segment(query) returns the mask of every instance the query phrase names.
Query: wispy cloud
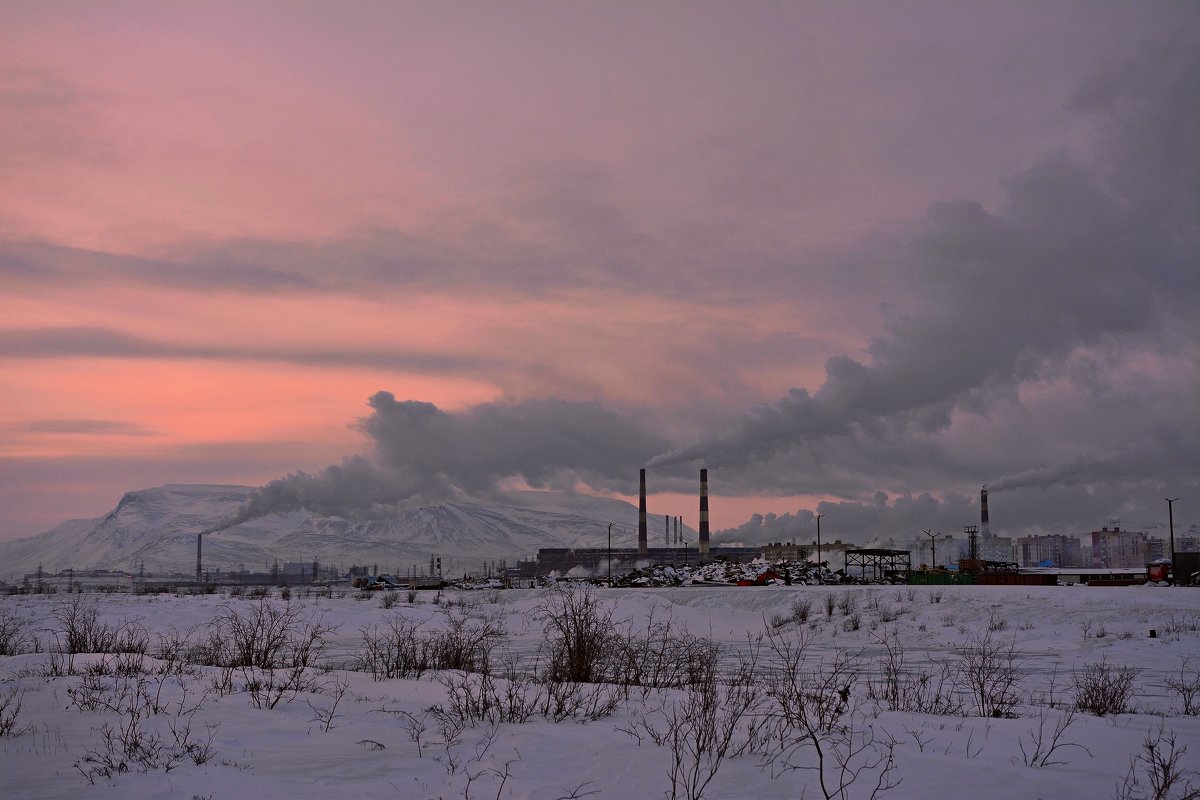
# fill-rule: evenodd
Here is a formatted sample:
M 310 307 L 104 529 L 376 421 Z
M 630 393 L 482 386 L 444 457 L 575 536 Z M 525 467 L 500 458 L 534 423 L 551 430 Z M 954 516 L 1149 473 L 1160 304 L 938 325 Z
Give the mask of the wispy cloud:
M 88 419 L 40 419 L 11 427 L 17 430 L 35 433 L 56 433 L 86 435 L 148 436 L 155 434 L 154 430 L 140 423 L 120 420 Z

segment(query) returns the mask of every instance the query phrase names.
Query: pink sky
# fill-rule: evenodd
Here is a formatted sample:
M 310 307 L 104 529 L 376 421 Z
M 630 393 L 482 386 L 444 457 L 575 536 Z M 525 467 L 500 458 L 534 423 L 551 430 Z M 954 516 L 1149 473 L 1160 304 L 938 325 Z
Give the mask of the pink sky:
M 600 404 L 679 444 L 801 388 L 816 393 L 827 381 L 827 359 L 843 355 L 870 365 L 893 312 L 936 299 L 942 286 L 915 283 L 896 244 L 917 241 L 931 204 L 968 198 L 1002 214 L 1017 176 L 1054 153 L 1092 164 L 1106 129 L 1068 107 L 1083 81 L 1165 36 L 1195 30 L 1197 15 L 1187 4 L 1002 3 L 553 5 L 514 3 L 62 3 L 7 3 L 0 11 L 0 337 L 9 341 L 0 357 L 0 539 L 35 533 L 69 517 L 104 514 L 125 490 L 166 482 L 265 482 L 297 469 L 316 470 L 368 446 L 353 424 L 377 390 L 462 413 L 482 404 L 556 400 Z M 737 526 L 753 511 L 793 512 L 817 501 L 870 498 L 838 477 L 825 486 L 781 481 L 755 492 L 749 477 L 712 505 L 715 526 Z M 688 487 L 695 464 L 665 479 L 656 511 L 695 517 Z M 956 487 L 894 479 L 877 486 L 891 493 L 973 486 L 973 476 Z M 841 453 L 826 474 L 849 475 L 854 459 Z M 960 431 L 978 423 L 958 409 Z

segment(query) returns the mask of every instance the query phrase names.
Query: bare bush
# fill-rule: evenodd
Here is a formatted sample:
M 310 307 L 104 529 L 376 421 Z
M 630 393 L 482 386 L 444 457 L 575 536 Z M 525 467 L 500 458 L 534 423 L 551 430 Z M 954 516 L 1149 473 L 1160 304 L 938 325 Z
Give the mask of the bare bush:
M 277 604 L 264 595 L 243 606 L 222 605 L 217 615 L 203 631 L 203 641 L 188 648 L 187 655 L 190 661 L 220 668 L 212 683 L 212 690 L 223 696 L 237 690 L 233 679 L 236 671 L 242 679 L 241 689 L 246 691 L 252 704 L 258 708 L 273 708 L 286 699 L 289 703 L 299 693 L 316 687 L 315 668 L 327 645 L 328 636 L 334 631 L 317 613 L 307 611 L 298 603 Z
M 130 772 L 147 772 L 160 769 L 168 772 L 189 761 L 196 765 L 207 763 L 214 755 L 215 724 L 205 725 L 206 736 L 195 729 L 194 718 L 203 700 L 190 698 L 185 681 L 179 681 L 180 696 L 178 702 L 169 704 L 161 698 L 164 681 L 149 682 L 144 675 L 133 679 L 119 679 L 104 693 L 93 696 L 96 706 L 115 713 L 116 721 L 105 722 L 97 729 L 101 739 L 100 747 L 87 750 L 73 765 L 92 784 L 99 777 L 111 778 L 115 774 Z M 165 718 L 166 733 L 151 721 L 160 714 Z
M 837 600 L 831 592 L 824 595 L 824 607 L 827 619 L 832 619 L 834 611 L 836 606 Z
M 962 715 L 964 708 L 959 691 L 959 672 L 950 662 L 934 662 L 926 666 L 916 666 L 909 663 L 898 635 L 877 637 L 877 641 L 885 650 L 878 664 L 878 672 L 867 681 L 867 696 L 884 710 L 946 715 Z
M 1193 656 L 1181 656 L 1181 662 L 1177 673 L 1167 675 L 1164 680 L 1167 687 L 1179 695 L 1182 703 L 1182 710 L 1184 714 L 1190 716 L 1200 714 L 1200 669 L 1193 665 Z
M 417 678 L 429 668 L 429 658 L 423 643 L 424 637 L 418 633 L 421 624 L 399 615 L 391 615 L 384 618 L 383 625 L 373 625 L 359 629 L 363 647 L 357 658 L 356 669 L 370 672 L 376 681 L 400 678 Z
M 349 683 L 341 678 L 335 678 L 332 684 L 322 687 L 322 692 L 328 695 L 332 700 L 329 704 L 322 706 L 315 705 L 310 701 L 306 701 L 315 716 L 309 721 L 318 723 L 323 732 L 327 732 L 335 727 L 333 721 L 341 716 L 336 710 L 349 689 Z
M 823 797 L 846 799 L 853 794 L 874 798 L 898 784 L 894 777 L 894 742 L 878 740 L 870 726 L 861 727 L 854 688 L 860 676 L 857 660 L 841 651 L 831 659 L 811 659 L 806 655 L 811 636 L 803 635 L 793 640 L 768 630 L 766 634 L 767 646 L 774 656 L 774 668 L 767 676 L 767 694 L 772 702 L 766 713 L 773 725 L 773 746 L 762 758 L 763 765 L 769 767 L 775 777 L 785 772 L 804 771 L 812 774 Z M 864 776 L 874 777 L 874 783 L 865 794 L 854 785 Z
M 32 625 L 29 619 L 21 617 L 6 609 L 0 609 L 0 656 L 7 656 L 18 655 L 28 652 L 36 652 L 38 645 L 37 640 L 32 631 Z
M 371 672 L 373 679 L 418 678 L 428 670 L 461 670 L 471 672 L 491 672 L 494 650 L 506 640 L 507 633 L 502 623 L 494 617 L 469 609 L 452 609 L 448 612 L 446 628 L 426 630 L 423 625 L 398 613 L 386 616 L 382 625 L 373 625 L 359 629 L 363 648 L 357 658 L 356 669 Z
M 875 610 L 875 619 L 880 624 L 890 623 L 900 619 L 903 614 L 903 610 L 898 607 L 893 607 L 882 604 Z
M 1064 752 L 1069 748 L 1077 748 L 1092 756 L 1091 750 L 1085 746 L 1077 743 L 1065 741 L 1063 737 L 1074 722 L 1074 710 L 1068 710 L 1056 719 L 1051 729 L 1046 728 L 1051 713 L 1044 707 L 1039 709 L 1037 727 L 1028 729 L 1027 734 L 1019 739 L 1019 746 L 1024 766 L 1040 768 L 1055 765 L 1066 765 L 1071 763 L 1064 758 Z
M 765 711 L 767 700 L 756 665 L 759 645 L 752 645 L 750 656 L 742 658 L 732 677 L 724 684 L 719 683 L 716 671 L 710 672 L 705 680 L 686 691 L 681 698 L 668 695 L 659 695 L 657 705 L 652 705 L 628 726 L 617 728 L 640 742 L 647 737 L 656 745 L 670 749 L 668 798 L 700 799 L 726 758 L 748 754 L 765 755 L 775 727 Z
M 1184 767 L 1183 758 L 1187 751 L 1187 746 L 1179 744 L 1174 730 L 1167 731 L 1161 722 L 1157 730 L 1151 730 L 1143 741 L 1141 753 L 1131 759 L 1129 770 L 1117 788 L 1115 795 L 1116 800 L 1197 800 L 1200 796 L 1200 788 L 1192 782 L 1198 773 Z M 1149 782 L 1149 793 L 1142 790 L 1138 773 Z
M 313 613 L 306 613 L 301 605 L 290 602 L 280 605 L 265 597 L 261 597 L 241 610 L 225 603 L 210 625 L 206 652 L 200 654 L 208 664 L 267 669 L 298 666 L 307 667 L 315 665 L 315 660 L 323 653 L 328 635 L 335 630 L 324 623 L 321 617 Z
M 844 591 L 837 600 L 837 608 L 845 615 L 850 615 L 857 609 L 858 597 L 857 593 L 852 591 Z
M 68 673 L 74 672 L 74 656 L 83 653 L 123 653 L 146 654 L 150 638 L 144 627 L 136 620 L 125 619 L 118 623 L 108 624 L 101 620 L 97 607 L 78 595 L 71 599 L 59 603 L 50 614 L 59 625 L 50 632 L 54 640 L 54 650 L 60 658 L 52 661 L 52 668 L 59 668 Z M 64 664 L 60 656 L 66 656 Z
M 381 593 L 380 600 L 380 606 L 385 609 L 390 609 L 399 604 L 400 599 L 400 595 L 392 591 L 386 591 Z
M 1123 713 L 1127 710 L 1138 670 L 1128 666 L 1111 665 L 1103 658 L 1100 662 L 1088 665 L 1075 671 L 1072 678 L 1072 689 L 1076 708 L 1080 710 L 1100 716 Z
M 240 671 L 243 681 L 242 687 L 247 694 L 253 707 L 263 709 L 273 709 L 281 702 L 294 700 L 301 692 L 316 691 L 318 687 L 315 676 L 307 669 L 301 666 L 278 668 L 241 667 Z
M 535 716 L 557 722 L 566 720 L 595 721 L 609 716 L 619 708 L 623 698 L 618 688 L 610 685 L 575 682 L 538 682 L 525 678 L 501 679 L 489 674 L 452 672 L 439 674 L 438 681 L 447 689 L 447 704 L 430 707 L 429 711 L 444 729 L 450 720 L 461 726 L 475 726 L 480 724 L 523 723 Z
M 700 800 L 726 758 L 735 756 L 751 745 L 752 739 L 746 730 L 745 721 L 753 719 L 764 702 L 760 692 L 753 684 L 738 683 L 728 687 L 718 687 L 715 681 L 704 686 L 689 690 L 682 702 L 672 704 L 664 715 L 665 739 L 671 753 L 668 769 L 670 785 L 668 797 L 672 799 Z
M 1018 700 L 1019 674 L 1013 640 L 1001 641 L 993 637 L 993 632 L 989 630 L 982 633 L 975 633 L 965 642 L 955 647 L 960 679 L 973 697 L 976 711 L 981 717 L 1011 717 Z
M 811 600 L 807 598 L 797 597 L 792 600 L 790 608 L 790 619 L 798 624 L 802 624 L 807 622 L 811 615 L 813 605 Z
M 22 724 L 17 721 L 22 709 L 24 697 L 24 692 L 14 687 L 0 692 L 0 737 L 6 736 L 10 737 L 19 736 L 25 733 L 33 731 L 33 726 L 29 724 Z
M 445 628 L 435 633 L 431 639 L 432 663 L 434 669 L 487 673 L 491 670 L 493 651 L 507 638 L 507 632 L 499 618 L 468 609 L 452 609 L 447 612 L 447 624 Z
M 614 636 L 613 609 L 602 604 L 589 585 L 561 584 L 543 594 L 538 607 L 539 614 L 546 624 L 546 638 L 544 644 L 546 659 L 546 678 L 553 682 L 570 682 L 589 683 L 604 680 Z
M 614 630 L 611 642 L 611 657 L 605 659 L 601 667 L 599 679 L 625 686 L 637 686 L 649 688 L 676 688 L 704 684 L 715 673 L 721 653 L 720 645 L 705 637 L 698 637 L 684 630 L 678 630 L 671 615 L 659 620 L 652 611 L 644 629 L 638 630 L 629 625 L 622 625 Z
M 167 631 L 157 634 L 157 645 L 152 652 L 163 663 L 158 671 L 164 675 L 172 674 L 179 675 L 189 670 L 188 657 L 192 655 L 195 647 L 195 638 L 202 626 L 197 626 L 181 631 L 172 625 Z
M 1187 613 L 1172 613 L 1162 626 L 1165 636 L 1175 639 L 1181 638 L 1184 634 L 1200 632 L 1200 613 L 1189 612 Z

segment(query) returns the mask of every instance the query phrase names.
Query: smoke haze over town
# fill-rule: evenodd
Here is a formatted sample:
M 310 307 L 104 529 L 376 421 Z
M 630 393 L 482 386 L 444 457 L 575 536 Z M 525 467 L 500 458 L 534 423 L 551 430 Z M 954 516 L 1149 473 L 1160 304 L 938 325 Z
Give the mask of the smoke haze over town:
M 173 482 L 259 485 L 242 517 L 300 508 L 362 520 L 420 505 L 535 488 L 634 498 L 640 467 L 648 468 L 652 511 L 696 521 L 697 469 L 708 468 L 715 536 L 731 542 L 811 537 L 817 512 L 831 537 L 912 536 L 978 521 L 978 489 L 989 486 L 993 531 L 1081 534 L 1118 517 L 1130 528 L 1165 524 L 1164 496 L 1177 497 L 1175 525 L 1200 522 L 1200 5 L 1185 3 L 694 4 L 687 6 L 492 4 L 96 4 L 65 2 L 0 7 L 0 534 L 7 540 L 108 511 L 125 491 Z

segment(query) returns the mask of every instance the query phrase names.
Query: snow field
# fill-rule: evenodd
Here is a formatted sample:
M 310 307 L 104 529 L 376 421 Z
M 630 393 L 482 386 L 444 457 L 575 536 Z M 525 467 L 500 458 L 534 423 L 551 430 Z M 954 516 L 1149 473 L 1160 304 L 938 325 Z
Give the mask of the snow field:
M 322 797 L 368 793 L 403 798 L 671 797 L 673 756 L 688 747 L 655 744 L 646 727 L 664 733 L 668 711 L 704 713 L 689 688 L 581 687 L 580 692 L 611 691 L 620 695 L 615 713 L 592 721 L 569 715 L 556 723 L 534 712 L 523 724 L 472 718 L 447 727 L 429 708 L 447 709 L 476 676 L 427 670 L 418 678 L 375 679 L 360 667 L 364 628 L 411 620 L 423 632 L 444 631 L 457 619 L 503 627 L 490 663 L 497 673 L 511 660 L 527 669 L 545 667 L 544 591 L 446 592 L 437 605 L 431 592 L 384 610 L 379 594 L 320 597 L 293 590 L 289 606 L 276 595 L 264 602 L 330 628 L 327 646 L 294 692 L 283 691 L 270 708 L 271 690 L 249 688 L 261 673 L 145 658 L 139 666 L 114 654 L 80 654 L 72 662 L 47 652 L 0 655 L 0 697 L 21 702 L 10 735 L 0 736 L 0 767 L 9 797 Z M 804 643 L 800 680 L 821 680 L 839 663 L 850 663 L 849 712 L 839 720 L 870 746 L 855 766 L 892 758 L 885 798 L 1154 797 L 1144 761 L 1135 761 L 1136 787 L 1123 780 L 1150 737 L 1164 754 L 1173 735 L 1179 770 L 1191 769 L 1200 747 L 1200 717 L 1183 714 L 1183 696 L 1170 686 L 1200 665 L 1200 595 L 1190 589 L 1053 587 L 902 586 L 588 590 L 613 629 L 645 630 L 649 620 L 721 645 L 723 681 L 766 629 L 786 644 Z M 946 694 L 964 705 L 956 714 L 891 709 L 911 701 L 915 684 L 899 684 L 909 697 L 885 698 L 889 648 L 901 650 L 908 675 L 960 664 L 964 645 L 993 641 L 1002 657 L 1011 648 L 1013 675 L 1011 717 L 981 718 L 965 688 Z M 201 641 L 204 627 L 230 610 L 246 617 L 264 601 L 250 597 L 103 594 L 81 596 L 101 624 L 144 627 L 152 657 L 172 634 L 194 630 L 189 641 Z M 811 747 L 799 747 L 791 764 L 749 753 L 720 760 L 710 782 L 690 789 L 709 798 L 826 796 L 838 775 L 830 774 L 824 792 L 813 768 Z M 173 746 L 173 730 L 190 721 L 190 744 L 206 752 L 198 765 L 182 745 L 175 761 L 145 769 L 127 757 L 128 772 L 86 775 L 106 752 L 104 734 L 130 719 L 115 698 L 139 681 L 164 709 L 146 716 L 141 731 Z M 1072 676 L 1097 663 L 1135 670 L 1126 714 L 1073 714 Z M 0 644 L 6 621 L 18 620 L 45 650 L 63 639 L 61 613 L 78 595 L 22 595 L 0 599 Z M 763 687 L 786 672 L 776 653 L 760 646 L 756 686 Z M 871 797 L 885 762 L 878 762 L 837 797 Z M 693 757 L 703 778 L 714 762 L 711 744 Z M 690 796 L 676 766 L 675 797 Z M 1059 725 L 1066 724 L 1051 755 L 1045 754 Z M 1184 797 L 1182 782 L 1161 796 Z M 742 737 L 759 712 L 740 720 Z

